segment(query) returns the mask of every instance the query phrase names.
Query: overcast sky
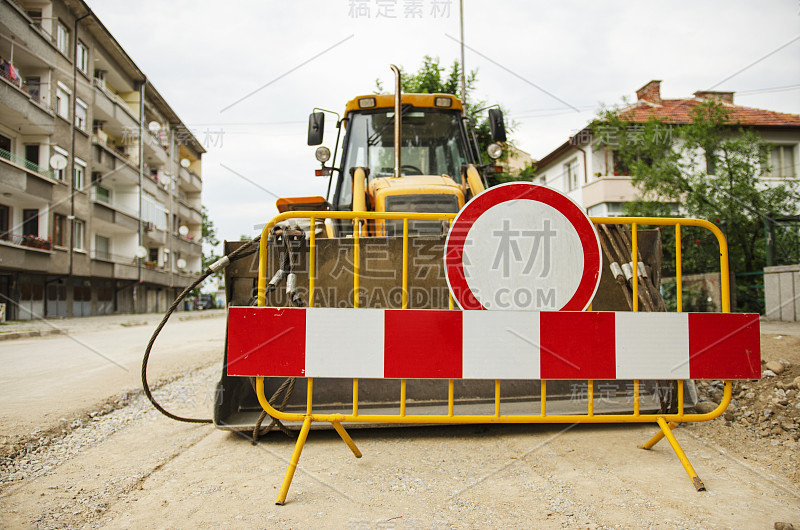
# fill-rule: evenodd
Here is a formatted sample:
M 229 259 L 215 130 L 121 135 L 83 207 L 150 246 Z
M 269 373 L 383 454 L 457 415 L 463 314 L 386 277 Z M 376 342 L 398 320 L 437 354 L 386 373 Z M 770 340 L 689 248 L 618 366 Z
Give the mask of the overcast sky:
M 194 0 L 87 0 L 96 14 L 209 152 L 203 157 L 203 199 L 221 239 L 237 239 L 274 216 L 276 196 L 325 195 L 327 179 L 314 177 L 314 148 L 306 145 L 307 116 L 315 106 L 343 113 L 345 101 L 374 91 L 377 77 L 392 87 L 391 62 L 415 71 L 427 53 L 448 66 L 459 57 L 459 0 L 347 0 L 218 2 Z M 464 0 L 466 69 L 479 71 L 475 97 L 504 106 L 517 126 L 511 136 L 515 144 L 538 160 L 557 147 L 595 116 L 600 104 L 616 104 L 652 79 L 662 79 L 662 98 L 680 98 L 702 89 L 736 91 L 735 103 L 800 115 L 800 4 L 797 0 L 739 1 L 501 1 Z M 326 145 L 332 148 L 336 132 L 331 119 L 326 125 Z M 395 7 L 380 13 L 382 5 Z

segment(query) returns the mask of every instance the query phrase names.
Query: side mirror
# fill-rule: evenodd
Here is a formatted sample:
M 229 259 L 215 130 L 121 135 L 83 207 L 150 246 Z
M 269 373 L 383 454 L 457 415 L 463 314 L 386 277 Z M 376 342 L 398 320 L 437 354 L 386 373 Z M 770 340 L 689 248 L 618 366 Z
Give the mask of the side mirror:
M 323 142 L 324 124 L 324 112 L 312 112 L 309 116 L 307 145 L 312 146 L 319 145 Z
M 491 108 L 488 112 L 492 140 L 496 142 L 504 142 L 507 140 L 502 110 L 495 108 Z

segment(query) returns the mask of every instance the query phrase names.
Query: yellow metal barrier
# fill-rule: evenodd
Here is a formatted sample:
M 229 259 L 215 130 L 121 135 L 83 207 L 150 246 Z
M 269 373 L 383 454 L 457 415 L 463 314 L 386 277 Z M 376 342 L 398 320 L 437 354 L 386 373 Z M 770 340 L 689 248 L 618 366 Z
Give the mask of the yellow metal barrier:
M 397 414 L 360 414 L 358 397 L 359 381 L 353 378 L 352 413 L 315 413 L 313 409 L 313 378 L 308 378 L 306 405 L 305 413 L 281 412 L 271 406 L 265 394 L 263 377 L 257 377 L 256 390 L 259 402 L 269 415 L 282 421 L 302 422 L 300 434 L 276 502 L 280 505 L 284 502 L 312 422 L 329 422 L 357 457 L 362 455 L 343 427 L 343 423 L 409 424 L 574 423 L 656 423 L 661 430 L 640 448 L 649 449 L 666 437 L 697 490 L 706 489 L 672 433 L 672 429 L 683 422 L 695 422 L 711 420 L 721 415 L 730 404 L 732 392 L 732 381 L 725 381 L 723 397 L 719 405 L 711 412 L 702 414 L 688 414 L 683 411 L 683 381 L 677 381 L 678 395 L 678 413 L 642 414 L 639 407 L 640 385 L 638 379 L 633 382 L 634 409 L 631 414 L 595 414 L 593 381 L 588 379 L 588 406 L 585 414 L 551 415 L 547 413 L 546 380 L 541 380 L 540 413 L 532 415 L 503 415 L 501 409 L 501 380 L 495 380 L 494 415 L 459 415 L 455 413 L 453 379 L 448 379 L 448 403 L 446 415 L 407 415 L 406 392 L 406 379 L 401 380 L 399 410 Z M 433 220 L 452 221 L 456 214 L 315 211 L 311 212 L 286 212 L 274 217 L 263 229 L 260 244 L 257 305 L 264 306 L 267 282 L 267 249 L 268 235 L 275 225 L 289 218 L 308 218 L 313 228 L 317 219 L 352 219 L 355 258 L 354 277 L 355 292 L 353 306 L 358 309 L 359 255 L 359 227 L 362 220 L 403 220 L 403 233 L 402 308 L 407 309 L 409 220 Z M 695 226 L 710 230 L 717 238 L 720 248 L 720 260 L 722 313 L 730 312 L 728 261 L 727 244 L 721 231 L 709 221 L 697 219 L 616 217 L 591 217 L 594 224 L 615 224 L 630 225 L 632 233 L 633 310 L 638 312 L 638 246 L 637 230 L 640 225 L 675 226 L 676 240 L 677 311 L 682 311 L 681 260 L 681 226 Z M 309 308 L 314 306 L 314 297 L 316 254 L 316 239 L 312 228 L 309 240 Z M 453 310 L 452 294 L 449 303 Z

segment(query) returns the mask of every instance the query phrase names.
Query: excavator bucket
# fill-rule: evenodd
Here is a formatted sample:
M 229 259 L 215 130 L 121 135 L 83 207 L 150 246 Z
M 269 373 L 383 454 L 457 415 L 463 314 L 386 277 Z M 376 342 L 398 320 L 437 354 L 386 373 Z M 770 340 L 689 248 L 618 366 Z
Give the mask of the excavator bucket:
M 325 238 L 322 225 L 316 227 L 316 247 L 313 307 L 350 308 L 354 306 L 354 273 L 359 275 L 358 308 L 400 308 L 402 303 L 403 238 L 394 236 L 358 238 L 359 267 L 354 263 L 355 238 Z M 409 235 L 407 253 L 407 304 L 410 309 L 452 309 L 442 256 L 446 237 L 442 235 Z M 219 429 L 252 431 L 265 420 L 251 379 L 227 376 L 228 354 L 226 350 L 214 408 L 214 423 Z M 620 279 L 613 250 L 614 245 L 623 246 L 624 234 L 598 228 L 605 253 L 601 281 L 591 308 L 600 311 L 631 311 L 630 295 Z M 308 245 L 307 237 L 277 237 L 273 233 L 267 247 L 267 279 L 287 263 L 289 249 L 299 295 L 305 306 L 310 303 Z M 257 253 L 232 263 L 225 271 L 225 281 L 228 307 L 255 305 L 259 259 Z M 448 384 L 435 380 L 407 380 L 406 405 L 408 414 L 440 413 L 448 408 Z M 394 414 L 400 408 L 400 380 L 363 380 L 359 381 L 359 408 L 374 414 Z M 547 414 L 566 414 L 585 413 L 588 381 L 548 381 L 547 386 Z M 493 382 L 484 380 L 458 380 L 454 386 L 455 405 L 462 414 L 487 414 L 494 410 L 495 390 Z M 649 276 L 651 301 L 643 310 L 659 310 L 660 293 L 661 243 L 658 230 L 638 230 L 638 252 Z M 595 413 L 620 413 L 633 411 L 632 381 L 594 381 Z M 353 382 L 349 379 L 314 379 L 314 411 L 339 411 L 353 404 Z M 283 378 L 265 378 L 265 395 L 287 411 L 304 411 L 306 404 L 306 380 L 302 378 L 290 381 Z M 527 380 L 503 381 L 503 410 L 510 414 L 538 408 L 540 404 L 540 382 Z M 674 392 L 665 392 L 666 382 L 640 381 L 639 406 L 641 411 L 658 411 L 676 407 Z M 266 305 L 277 307 L 293 305 L 283 288 L 267 293 Z M 689 382 L 683 391 L 686 406 L 693 406 L 697 400 L 694 388 Z M 241 246 L 242 242 L 225 242 L 226 255 Z M 359 319 L 358 309 L 350 312 L 353 319 Z M 325 423 L 313 423 L 314 427 L 327 428 Z M 300 423 L 284 427 L 299 430 Z

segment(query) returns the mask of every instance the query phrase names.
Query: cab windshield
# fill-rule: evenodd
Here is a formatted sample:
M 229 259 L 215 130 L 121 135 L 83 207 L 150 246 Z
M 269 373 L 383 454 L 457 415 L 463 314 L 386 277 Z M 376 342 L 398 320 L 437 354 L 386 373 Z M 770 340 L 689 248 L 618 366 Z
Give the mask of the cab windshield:
M 462 131 L 461 114 L 456 111 L 449 111 L 404 107 L 402 112 L 401 175 L 447 175 L 457 183 L 461 183 L 462 166 L 467 163 L 467 149 Z M 357 166 L 370 168 L 369 179 L 394 176 L 394 109 L 387 109 L 376 112 L 353 114 L 348 125 L 348 145 L 343 162 L 344 168 L 338 204 L 351 203 L 350 169 Z

